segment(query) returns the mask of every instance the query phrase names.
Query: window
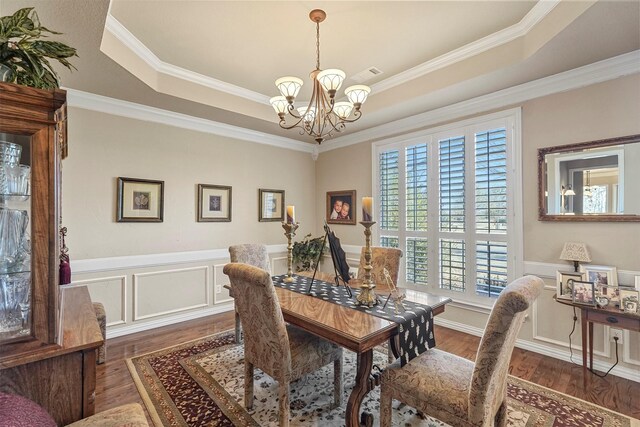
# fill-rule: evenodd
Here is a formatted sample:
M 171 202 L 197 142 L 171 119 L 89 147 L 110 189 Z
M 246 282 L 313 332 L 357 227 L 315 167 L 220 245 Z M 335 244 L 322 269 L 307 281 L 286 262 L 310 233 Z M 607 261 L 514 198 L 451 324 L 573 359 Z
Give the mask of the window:
M 376 189 L 381 214 L 377 230 L 380 246 L 399 247 L 404 252 L 402 273 L 407 286 L 448 294 L 460 299 L 481 301 L 486 298 L 498 296 L 507 284 L 521 274 L 522 255 L 521 240 L 522 227 L 521 196 L 515 189 L 520 188 L 519 153 L 519 110 L 510 110 L 378 143 L 375 148 Z

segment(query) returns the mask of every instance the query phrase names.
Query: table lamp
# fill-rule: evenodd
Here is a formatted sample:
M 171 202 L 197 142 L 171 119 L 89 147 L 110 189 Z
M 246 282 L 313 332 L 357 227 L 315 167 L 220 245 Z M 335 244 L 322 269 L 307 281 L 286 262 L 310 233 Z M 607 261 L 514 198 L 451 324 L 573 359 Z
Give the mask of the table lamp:
M 560 258 L 562 260 L 573 261 L 574 265 L 574 271 L 577 272 L 578 270 L 579 262 L 591 262 L 591 258 L 586 243 L 566 242 L 561 253 Z

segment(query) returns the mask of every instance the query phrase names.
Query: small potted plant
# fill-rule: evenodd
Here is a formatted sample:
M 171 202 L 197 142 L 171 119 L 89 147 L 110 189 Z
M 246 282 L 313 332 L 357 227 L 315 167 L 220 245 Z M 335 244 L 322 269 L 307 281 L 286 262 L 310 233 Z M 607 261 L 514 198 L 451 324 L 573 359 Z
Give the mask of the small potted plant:
M 315 269 L 317 262 L 325 250 L 324 241 L 324 236 L 313 238 L 311 234 L 307 234 L 301 242 L 294 242 L 292 253 L 293 257 L 293 263 L 297 271 L 307 271 Z
M 13 15 L 0 17 L 0 80 L 7 82 L 44 89 L 51 89 L 59 87 L 59 78 L 48 59 L 55 59 L 70 70 L 76 68 L 66 59 L 77 55 L 75 49 L 60 42 L 40 39 L 48 37 L 47 34 L 62 34 L 42 26 L 33 6 L 16 11 Z

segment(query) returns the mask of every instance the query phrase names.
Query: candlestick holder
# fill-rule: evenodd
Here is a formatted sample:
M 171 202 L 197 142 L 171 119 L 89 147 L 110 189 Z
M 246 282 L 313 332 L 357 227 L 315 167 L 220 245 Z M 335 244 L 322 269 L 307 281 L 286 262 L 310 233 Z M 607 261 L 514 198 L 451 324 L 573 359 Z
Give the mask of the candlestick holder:
M 288 241 L 287 250 L 287 262 L 288 268 L 287 277 L 285 277 L 284 282 L 290 283 L 294 281 L 293 276 L 292 278 L 293 273 L 292 271 L 293 257 L 292 253 L 293 247 L 292 239 L 295 235 L 296 230 L 299 226 L 299 223 L 291 223 L 283 222 L 282 226 L 285 231 L 285 235 Z
M 371 307 L 378 304 L 379 302 L 374 290 L 376 286 L 374 282 L 371 279 L 371 269 L 372 271 L 371 258 L 372 254 L 371 247 L 371 227 L 377 222 L 373 221 L 361 221 L 360 224 L 364 226 L 365 242 L 365 246 L 364 259 L 365 263 L 364 267 L 364 278 L 361 286 L 361 291 L 355 300 L 358 305 L 364 305 Z

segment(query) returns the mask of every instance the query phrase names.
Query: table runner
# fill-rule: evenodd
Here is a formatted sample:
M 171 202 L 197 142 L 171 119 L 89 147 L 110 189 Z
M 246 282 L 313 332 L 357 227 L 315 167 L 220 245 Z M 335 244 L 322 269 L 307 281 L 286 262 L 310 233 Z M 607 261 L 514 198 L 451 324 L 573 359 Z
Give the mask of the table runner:
M 433 330 L 433 312 L 430 306 L 405 300 L 403 304 L 406 311 L 396 314 L 391 302 L 383 309 L 383 303 L 370 308 L 366 306 L 356 305 L 356 297 L 360 291 L 352 288 L 353 298 L 350 298 L 347 290 L 344 286 L 340 286 L 315 279 L 311 291 L 311 295 L 326 301 L 370 314 L 398 324 L 399 347 L 401 366 L 403 366 L 412 359 L 430 348 L 435 347 L 435 340 Z M 286 275 L 273 276 L 274 285 L 291 291 L 308 295 L 311 278 L 297 275 L 292 276 L 294 281 L 290 283 L 283 282 Z

